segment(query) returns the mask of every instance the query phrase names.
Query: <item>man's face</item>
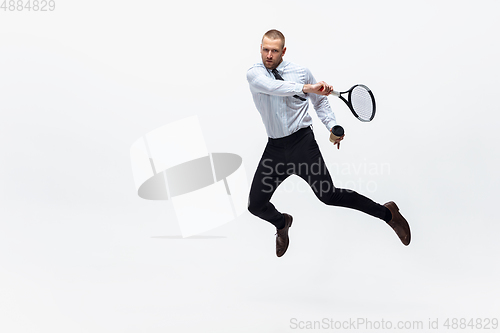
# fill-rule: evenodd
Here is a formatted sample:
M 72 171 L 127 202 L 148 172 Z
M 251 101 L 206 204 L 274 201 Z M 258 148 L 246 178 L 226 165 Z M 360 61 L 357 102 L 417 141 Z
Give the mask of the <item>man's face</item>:
M 261 47 L 261 51 L 262 61 L 264 63 L 265 67 L 271 70 L 277 68 L 281 62 L 284 55 L 286 51 L 286 47 L 283 47 L 282 40 L 278 39 L 269 39 L 268 37 L 264 37 L 262 41 Z

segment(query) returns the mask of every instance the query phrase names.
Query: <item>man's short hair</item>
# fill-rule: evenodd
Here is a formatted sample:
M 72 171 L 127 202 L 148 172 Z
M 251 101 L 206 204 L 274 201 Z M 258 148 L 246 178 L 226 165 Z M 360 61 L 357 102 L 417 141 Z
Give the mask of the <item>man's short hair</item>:
M 285 43 L 285 38 L 283 34 L 280 31 L 273 29 L 268 31 L 264 34 L 263 38 L 266 37 L 273 40 L 280 39 L 282 42 L 282 48 L 284 47 Z

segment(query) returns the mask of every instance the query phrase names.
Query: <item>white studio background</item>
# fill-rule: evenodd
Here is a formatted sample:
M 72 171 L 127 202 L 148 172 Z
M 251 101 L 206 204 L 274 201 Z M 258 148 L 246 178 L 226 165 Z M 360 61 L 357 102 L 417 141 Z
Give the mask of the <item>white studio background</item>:
M 325 318 L 409 321 L 439 320 L 441 326 L 447 318 L 494 318 L 500 311 L 498 219 L 495 215 L 499 185 L 497 136 L 500 108 L 497 99 L 500 78 L 498 1 L 192 1 L 57 1 L 53 12 L 0 11 L 0 198 L 0 332 L 296 332 L 291 320 L 306 322 Z M 170 202 L 141 200 L 135 193 L 128 149 L 137 138 L 160 126 L 195 114 L 199 117 L 209 151 L 242 155 L 249 181 L 266 144 L 266 133 L 251 98 L 244 73 L 258 59 L 261 34 L 275 27 L 287 36 L 287 59 L 310 68 L 317 80 L 325 80 L 341 91 L 358 82 L 370 85 L 377 99 L 378 113 L 372 124 L 358 123 L 339 100 L 330 99 L 338 120 L 348 133 L 339 151 L 328 142 L 328 132 L 315 116 L 315 135 L 337 185 L 353 188 L 379 202 L 395 200 L 412 227 L 412 245 L 404 247 L 384 223 L 357 212 L 322 205 L 296 178 L 290 178 L 272 199 L 277 208 L 294 215 L 290 249 L 282 259 L 274 255 L 274 227 L 247 213 L 234 221 L 198 237 L 181 239 Z

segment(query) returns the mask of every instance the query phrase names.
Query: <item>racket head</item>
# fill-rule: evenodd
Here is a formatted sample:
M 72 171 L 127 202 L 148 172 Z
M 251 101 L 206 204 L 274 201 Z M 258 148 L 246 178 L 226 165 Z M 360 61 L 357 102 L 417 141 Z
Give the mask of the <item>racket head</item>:
M 340 97 L 344 100 L 349 107 L 354 116 L 361 121 L 366 122 L 372 121 L 375 115 L 376 109 L 376 105 L 374 96 L 370 89 L 366 86 L 362 84 L 357 84 L 349 89 L 348 91 L 341 93 Z M 347 94 L 347 100 L 342 97 L 343 94 Z

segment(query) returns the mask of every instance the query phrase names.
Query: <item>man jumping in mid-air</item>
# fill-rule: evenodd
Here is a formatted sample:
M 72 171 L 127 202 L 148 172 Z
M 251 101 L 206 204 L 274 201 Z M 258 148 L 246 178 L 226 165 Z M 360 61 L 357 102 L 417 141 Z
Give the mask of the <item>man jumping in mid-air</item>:
M 351 190 L 335 188 L 311 129 L 312 119 L 308 113 L 310 99 L 319 118 L 330 132 L 337 123 L 326 96 L 334 89 L 323 81 L 317 83 L 308 69 L 283 60 L 286 51 L 285 38 L 282 33 L 276 30 L 270 30 L 262 37 L 261 52 L 262 61 L 252 66 L 247 73 L 247 77 L 254 102 L 263 120 L 269 139 L 254 176 L 250 191 L 248 208 L 251 213 L 271 223 L 277 228 L 276 239 L 276 253 L 279 258 L 286 252 L 289 242 L 288 231 L 294 219 L 288 214 L 279 212 L 270 201 L 277 187 L 291 174 L 296 174 L 308 183 L 320 201 L 328 205 L 345 207 L 358 210 L 383 220 L 395 231 L 404 245 L 409 245 L 411 238 L 410 227 L 394 202 L 389 202 L 383 205 L 376 203 L 370 199 Z M 338 147 L 345 136 L 341 136 L 334 142 Z

